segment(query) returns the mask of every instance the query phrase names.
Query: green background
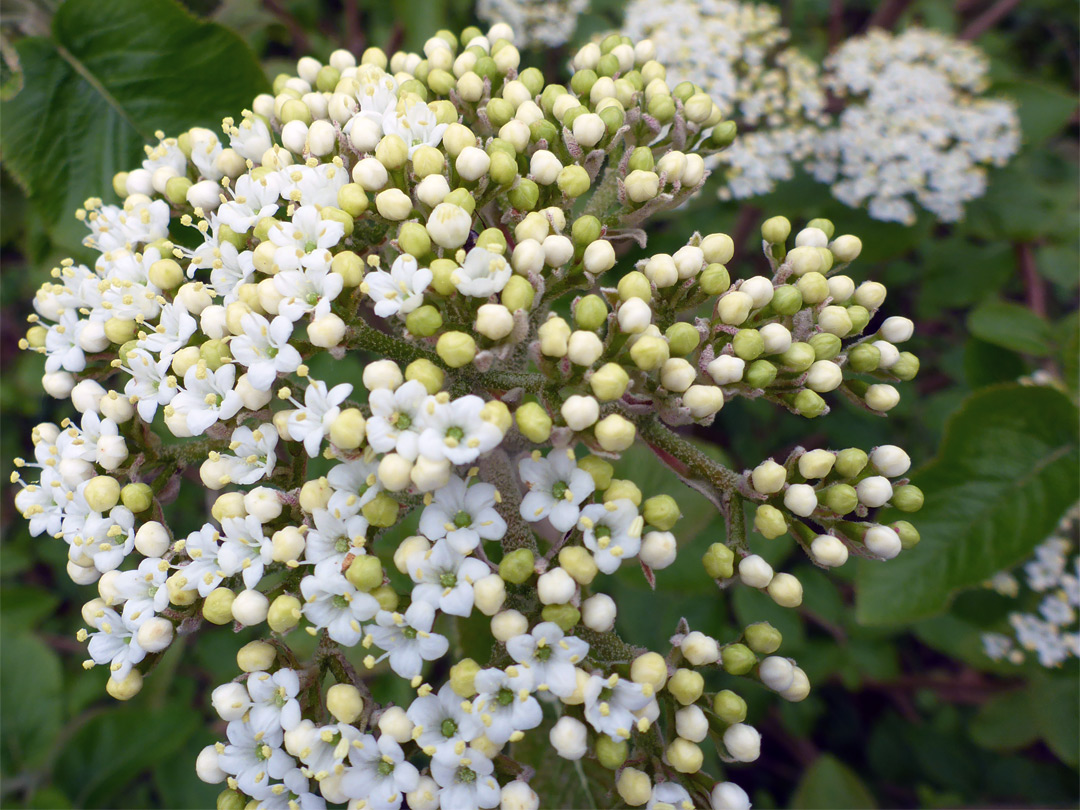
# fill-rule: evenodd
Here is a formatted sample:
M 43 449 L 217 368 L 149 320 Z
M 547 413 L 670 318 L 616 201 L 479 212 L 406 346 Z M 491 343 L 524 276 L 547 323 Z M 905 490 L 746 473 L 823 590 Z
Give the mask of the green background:
M 623 634 L 639 643 L 662 646 L 680 617 L 724 640 L 742 624 L 767 618 L 785 633 L 784 653 L 800 661 L 815 688 L 805 703 L 781 705 L 744 684 L 754 724 L 766 734 L 761 761 L 729 772 L 760 807 L 1075 806 L 1077 801 L 1077 663 L 1055 670 L 992 663 L 981 652 L 980 633 L 1006 627 L 1009 610 L 1033 609 L 980 587 L 989 576 L 1024 560 L 1077 498 L 1077 64 L 1075 2 L 926 1 L 886 3 L 900 12 L 895 28 L 916 22 L 976 40 L 991 56 L 993 91 L 1017 99 L 1024 137 L 1022 152 L 1004 169 L 992 171 L 987 195 L 968 206 L 965 222 L 943 226 L 924 213 L 912 228 L 878 222 L 831 199 L 826 188 L 800 175 L 768 196 L 740 204 L 719 202 L 707 191 L 676 217 L 650 228 L 649 252 L 672 251 L 695 229 L 736 236 L 741 277 L 763 266 L 754 259 L 757 227 L 766 215 L 783 214 L 798 222 L 824 215 L 865 242 L 852 276 L 889 285 L 888 312 L 914 318 L 922 372 L 886 421 L 840 404 L 827 419 L 808 422 L 754 403 L 730 403 L 712 428 L 695 431 L 740 469 L 794 448 L 901 444 L 915 460 L 928 501 L 916 520 L 924 542 L 889 565 L 847 565 L 828 579 L 783 541 L 753 541 L 757 551 L 801 578 L 806 594 L 803 609 L 787 612 L 748 588 L 723 599 L 699 572 L 700 554 L 724 529 L 703 499 L 674 485 L 647 453 L 635 451 L 622 462 L 647 493 L 672 492 L 683 506 L 679 560 L 659 575 L 655 597 L 635 572 L 612 578 Z M 440 27 L 458 30 L 475 21 L 469 0 L 264 0 L 191 0 L 185 9 L 169 0 L 13 4 L 2 25 L 0 236 L 1 465 L 6 482 L 15 456 L 30 456 L 29 431 L 36 422 L 69 415 L 40 393 L 41 358 L 17 351 L 33 292 L 61 257 L 86 257 L 72 212 L 88 195 L 106 196 L 113 172 L 137 165 L 144 141 L 238 114 L 273 76 L 307 53 L 324 59 L 337 47 L 418 48 Z M 79 607 L 93 592 L 66 579 L 62 542 L 29 536 L 4 485 L 0 527 L 0 803 L 6 807 L 210 807 L 219 788 L 198 783 L 192 767 L 199 748 L 224 735 L 207 708 L 210 688 L 235 676 L 235 651 L 248 639 L 221 629 L 176 643 L 135 700 L 122 707 L 104 695 L 105 670 L 82 671 Z M 795 43 L 819 59 L 837 38 L 861 32 L 878 6 L 864 1 L 789 0 L 780 6 Z M 601 789 L 570 786 L 556 774 L 537 789 L 567 807 L 606 801 Z M 594 0 L 573 41 L 618 27 L 620 3 Z M 554 79 L 573 50 L 523 55 Z M 544 778 L 560 764 L 541 746 L 530 752 Z M 1019 381 L 1041 370 L 1055 383 L 1038 389 Z M 339 373 L 357 375 L 362 359 L 352 357 Z M 182 505 L 201 510 L 197 491 Z M 93 80 L 71 68 L 70 54 Z

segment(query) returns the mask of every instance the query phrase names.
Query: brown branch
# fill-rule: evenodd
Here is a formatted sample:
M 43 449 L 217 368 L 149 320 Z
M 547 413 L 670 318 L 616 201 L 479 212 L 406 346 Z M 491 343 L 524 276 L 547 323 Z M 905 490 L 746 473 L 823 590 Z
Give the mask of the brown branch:
M 308 36 L 303 26 L 295 16 L 277 0 L 263 0 L 263 4 L 286 28 L 295 51 L 305 54 L 310 51 Z
M 830 50 L 836 46 L 844 37 L 844 0 L 830 0 L 830 7 L 828 29 L 828 41 Z
M 875 12 L 869 19 L 865 27 L 867 30 L 875 28 L 890 30 L 894 27 L 910 4 L 911 0 L 887 0 L 880 4 Z
M 1033 246 L 1030 242 L 1021 242 L 1014 245 L 1018 265 L 1025 289 L 1027 304 L 1030 309 L 1041 317 L 1047 317 L 1047 294 L 1045 284 L 1037 269 Z
M 343 11 L 345 26 L 345 43 L 347 50 L 359 57 L 362 53 L 366 44 L 357 0 L 343 0 Z
M 974 19 L 961 33 L 959 37 L 962 40 L 975 40 L 993 27 L 1020 3 L 1020 0 L 999 0 L 994 5 Z

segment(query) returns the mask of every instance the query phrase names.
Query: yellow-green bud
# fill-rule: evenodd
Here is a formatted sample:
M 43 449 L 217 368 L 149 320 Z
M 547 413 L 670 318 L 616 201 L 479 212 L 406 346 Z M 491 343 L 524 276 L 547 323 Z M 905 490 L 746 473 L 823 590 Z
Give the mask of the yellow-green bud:
M 868 453 L 858 448 L 848 448 L 837 453 L 834 469 L 841 476 L 845 478 L 853 478 L 859 475 L 866 466 L 869 461 Z
M 617 286 L 619 298 L 624 302 L 632 298 L 639 298 L 648 303 L 652 298 L 652 291 L 651 284 L 645 275 L 639 271 L 631 271 L 620 279 Z
M 795 286 L 806 305 L 815 305 L 824 301 L 829 295 L 828 283 L 824 275 L 817 272 L 809 272 L 802 276 L 795 282 Z
M 499 574 L 502 579 L 508 582 L 519 585 L 527 581 L 534 573 L 535 558 L 533 552 L 526 548 L 519 548 L 505 555 L 499 564 Z
M 534 209 L 539 199 L 539 187 L 535 182 L 526 178 L 520 178 L 516 186 L 507 193 L 507 199 L 516 210 L 523 211 L 530 211 Z
M 499 186 L 507 186 L 513 183 L 518 177 L 518 167 L 515 159 L 503 151 L 499 150 L 494 152 L 491 157 L 488 173 L 493 182 Z M 535 205 L 535 201 L 531 204 Z
M 580 328 L 593 331 L 598 329 L 605 324 L 608 316 L 608 308 L 601 296 L 590 294 L 579 299 L 576 303 L 574 309 L 574 318 L 576 323 Z
M 114 344 L 124 344 L 133 339 L 136 335 L 138 324 L 133 320 L 114 317 L 108 319 L 104 325 L 104 331 L 107 338 Z
M 910 522 L 901 520 L 893 523 L 891 527 L 900 537 L 902 548 L 906 550 L 912 548 L 919 543 L 921 538 L 919 532 Z
M 364 702 L 359 690 L 351 684 L 343 683 L 336 683 L 327 690 L 326 697 L 327 709 L 334 718 L 342 723 L 351 723 L 358 718 L 363 710 Z
M 308 125 L 312 123 L 311 113 L 306 104 L 298 99 L 290 99 L 281 106 L 280 118 L 283 124 L 298 120 Z
M 96 476 L 88 481 L 83 492 L 87 504 L 92 511 L 100 513 L 106 513 L 118 503 L 121 493 L 121 488 L 119 482 L 111 476 Z
M 396 591 L 389 584 L 384 584 L 371 591 L 371 595 L 376 599 L 381 609 L 391 611 L 395 610 L 398 606 L 399 602 L 399 597 Z
M 354 558 L 346 573 L 346 578 L 358 589 L 364 592 L 369 592 L 381 585 L 383 581 L 383 568 L 378 558 L 372 555 L 363 554 Z
M 704 688 L 704 678 L 699 672 L 690 669 L 680 668 L 674 674 L 667 683 L 667 689 L 681 705 L 689 705 L 697 701 L 702 695 Z
M 754 528 L 768 539 L 774 539 L 787 533 L 788 529 L 786 519 L 780 510 L 768 504 L 761 504 L 756 508 L 754 523 Z
M 755 329 L 740 329 L 732 339 L 732 345 L 736 356 L 748 362 L 753 360 L 760 356 L 764 350 L 764 341 L 760 332 Z
M 324 206 L 320 212 L 320 218 L 325 221 L 331 221 L 341 223 L 344 229 L 344 236 L 349 237 L 353 233 L 354 227 L 354 215 L 340 208 L 328 206 Z
M 724 292 L 728 290 L 730 286 L 730 276 L 725 266 L 717 263 L 713 263 L 708 265 L 698 278 L 698 282 L 704 292 L 708 295 L 716 295 Z
M 568 632 L 577 625 L 581 617 L 580 610 L 569 604 L 554 604 L 552 605 L 546 605 L 541 612 L 541 616 L 543 620 L 553 622 L 559 626 L 564 632 Z
M 800 373 L 810 368 L 817 358 L 816 353 L 811 343 L 795 342 L 784 352 L 779 357 L 782 364 L 786 367 Z
M 277 652 L 274 646 L 264 641 L 252 641 L 242 647 L 237 654 L 237 665 L 244 672 L 266 671 L 272 667 L 277 657 Z
M 402 168 L 408 159 L 408 147 L 402 138 L 397 135 L 392 134 L 384 136 L 376 147 L 375 156 L 388 170 L 394 170 Z
M 247 802 L 243 796 L 236 790 L 232 789 L 227 789 L 219 793 L 216 799 L 216 810 L 245 810 Z
M 406 317 L 406 327 L 411 334 L 421 337 L 430 337 L 442 328 L 443 320 L 441 313 L 433 305 L 425 304 L 410 312 Z
M 814 418 L 821 415 L 825 410 L 826 404 L 823 398 L 815 392 L 808 389 L 804 389 L 795 396 L 792 402 L 794 409 L 802 416 L 809 418 Z
M 605 734 L 599 734 L 596 741 L 596 752 L 599 763 L 604 767 L 610 770 L 617 770 L 625 761 L 629 752 L 629 746 L 626 740 L 616 740 Z
M 571 237 L 574 244 L 579 248 L 583 248 L 600 238 L 602 227 L 601 223 L 595 216 L 589 215 L 584 215 L 575 220 L 571 228 Z
M 336 447 L 346 450 L 353 450 L 359 448 L 364 441 L 366 430 L 366 422 L 361 411 L 356 408 L 348 408 L 341 411 L 337 418 L 332 422 L 329 435 L 330 440 Z
M 830 360 L 835 358 L 839 355 L 842 345 L 840 339 L 835 335 L 826 332 L 822 332 L 813 336 L 809 341 L 809 345 L 813 348 L 816 360 Z
M 737 136 L 737 125 L 735 121 L 720 121 L 712 130 L 710 136 L 711 143 L 714 147 L 723 148 L 733 143 Z
M 578 460 L 577 467 L 588 472 L 593 479 L 596 489 L 600 491 L 606 490 L 610 486 L 614 472 L 613 466 L 607 461 L 599 456 L 590 455 Z
M 600 420 L 593 428 L 595 437 L 600 447 L 609 452 L 620 452 L 629 448 L 633 443 L 636 437 L 636 428 L 634 424 L 618 414 L 613 413 Z
M 398 519 L 399 503 L 385 492 L 380 492 L 370 501 L 362 507 L 362 514 L 372 526 L 384 528 L 394 525 Z
M 890 500 L 891 504 L 902 511 L 907 512 L 914 512 L 918 511 L 922 508 L 924 501 L 924 496 L 921 490 L 917 486 L 911 485 L 903 485 L 894 489 L 892 498 Z
M 615 500 L 624 499 L 631 500 L 636 506 L 640 506 L 642 501 L 643 496 L 639 487 L 632 480 L 618 479 L 612 479 L 608 487 L 603 490 L 603 502 L 607 503 Z
M 184 280 L 184 271 L 178 263 L 171 259 L 160 259 L 152 264 L 148 271 L 148 277 L 151 283 L 163 290 L 170 290 L 179 286 Z
M 515 275 L 509 279 L 501 295 L 501 303 L 511 311 L 531 309 L 535 296 L 535 290 L 526 278 Z
M 294 628 L 300 621 L 302 604 L 296 597 L 288 594 L 282 594 L 275 598 L 268 609 L 267 622 L 273 632 L 285 633 Z
M 151 507 L 153 503 L 153 491 L 151 487 L 144 483 L 128 483 L 121 491 L 120 496 L 124 506 L 136 514 L 145 511 Z
M 836 484 L 824 489 L 822 501 L 829 510 L 839 515 L 846 515 L 855 509 L 858 504 L 858 499 L 856 491 L 852 486 L 845 484 Z
M 354 251 L 343 251 L 334 255 L 331 266 L 332 271 L 342 276 L 345 287 L 351 288 L 359 286 L 362 280 L 364 272 L 364 262 Z
M 606 402 L 621 399 L 624 394 L 629 383 L 629 376 L 624 368 L 616 363 L 608 363 L 593 372 L 589 379 L 589 386 L 598 400 Z
M 518 429 L 526 438 L 535 443 L 542 443 L 547 441 L 550 436 L 552 427 L 552 420 L 542 406 L 534 402 L 527 402 L 516 409 L 514 416 Z
M 763 239 L 771 244 L 783 244 L 789 236 L 792 228 L 790 221 L 786 217 L 780 216 L 775 216 L 766 220 L 762 225 L 761 231 Z
M 203 604 L 202 613 L 205 619 L 214 624 L 223 625 L 233 621 L 232 610 L 232 604 L 235 599 L 234 591 L 224 587 L 220 587 L 213 590 L 206 598 Z
M 584 548 L 580 546 L 568 546 L 561 548 L 558 556 L 559 564 L 578 583 L 584 585 L 590 584 L 597 574 L 598 569 L 592 555 Z
M 692 324 L 684 322 L 676 322 L 669 327 L 665 333 L 669 346 L 671 355 L 678 357 L 685 357 L 695 350 L 700 342 L 700 334 Z
M 759 622 L 746 626 L 744 633 L 746 643 L 753 652 L 763 655 L 771 655 L 779 649 L 782 643 L 782 634 L 768 622 Z
M 481 232 L 476 241 L 476 246 L 487 250 L 494 253 L 505 254 L 507 246 L 506 237 L 500 229 L 496 228 L 487 228 Z
M 753 652 L 744 644 L 731 644 L 724 647 L 721 652 L 721 665 L 726 672 L 733 675 L 745 675 L 756 665 L 757 659 Z
M 692 774 L 700 771 L 703 763 L 703 752 L 697 744 L 681 737 L 676 737 L 667 748 L 665 756 L 670 765 L 677 771 L 681 773 Z
M 703 565 L 709 576 L 714 579 L 723 579 L 732 578 L 734 571 L 734 554 L 732 550 L 722 543 L 713 543 L 709 547 L 702 559 Z
M 429 394 L 435 394 L 442 388 L 445 378 L 445 374 L 441 369 L 429 360 L 422 358 L 412 362 L 406 367 L 404 375 L 406 380 L 417 380 L 421 382 Z
M 579 165 L 573 164 L 562 168 L 557 175 L 556 182 L 559 189 L 567 198 L 574 199 L 584 194 L 590 189 L 591 185 L 587 171 Z
M 722 690 L 713 697 L 713 711 L 723 722 L 730 725 L 743 722 L 747 715 L 747 706 L 745 700 L 731 690 Z
M 231 357 L 227 343 L 219 339 L 204 342 L 200 348 L 200 357 L 206 364 L 209 369 L 214 370 L 221 368 Z
M 167 200 L 174 205 L 179 206 L 187 206 L 187 194 L 193 184 L 191 180 L 183 176 L 174 176 L 167 181 L 165 187 L 165 195 Z
M 645 371 L 652 371 L 657 369 L 665 363 L 670 357 L 670 352 L 667 342 L 663 338 L 645 335 L 636 340 L 631 347 L 630 352 L 631 358 L 638 367 Z
M 744 378 L 749 385 L 754 388 L 765 388 L 772 384 L 777 375 L 777 367 L 764 359 L 760 359 L 755 361 L 748 366 L 744 375 Z
M 889 372 L 897 378 L 903 381 L 909 381 L 915 378 L 919 370 L 920 362 L 916 356 L 909 352 L 901 352 L 898 360 L 889 368 Z
M 852 348 L 848 353 L 848 365 L 854 371 L 860 373 L 868 373 L 877 369 L 880 363 L 881 357 L 880 349 L 868 343 L 862 343 Z
M 454 331 L 441 334 L 436 345 L 436 351 L 440 358 L 451 368 L 460 368 L 469 364 L 475 358 L 477 349 L 474 338 L 467 333 Z
M 642 512 L 646 523 L 663 531 L 667 531 L 674 527 L 681 515 L 678 503 L 670 495 L 662 494 L 645 500 Z

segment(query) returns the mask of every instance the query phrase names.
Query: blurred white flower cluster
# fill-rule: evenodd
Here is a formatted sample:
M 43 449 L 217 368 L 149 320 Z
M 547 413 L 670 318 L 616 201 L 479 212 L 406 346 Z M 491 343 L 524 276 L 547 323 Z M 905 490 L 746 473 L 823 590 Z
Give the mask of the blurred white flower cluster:
M 510 25 L 516 34 L 515 44 L 521 47 L 557 47 L 569 41 L 575 32 L 578 17 L 588 9 L 589 0 L 477 0 L 476 13 L 479 18 L 491 24 L 500 22 Z
M 1033 612 L 1016 611 L 1008 614 L 1012 633 L 988 633 L 983 636 L 984 651 L 992 659 L 1021 664 L 1029 654 L 1033 654 L 1041 666 L 1049 668 L 1059 667 L 1071 658 L 1080 657 L 1080 561 L 1076 546 L 1077 525 L 1080 520 L 1080 507 L 1075 507 L 1063 518 L 1057 532 L 1036 548 L 1032 558 L 1023 565 L 1021 577 L 1005 571 L 998 574 L 987 584 L 999 593 L 1014 598 L 1039 593 L 1037 609 Z
M 877 524 L 879 507 L 917 511 L 923 494 L 905 478 L 911 460 L 897 447 L 802 450 L 740 474 L 713 461 L 670 427 L 710 423 L 732 397 L 763 398 L 808 419 L 824 415 L 838 395 L 880 415 L 898 405 L 898 384 L 917 375 L 919 359 L 901 348 L 914 331 L 906 317 L 878 318 L 887 290 L 844 273 L 863 245 L 822 218 L 795 232 L 783 216 L 766 220 L 761 234 L 770 274 L 732 279 L 733 240 L 724 233 L 694 234 L 674 254 L 656 253 L 617 271 L 619 243 L 644 239 L 649 216 L 678 206 L 703 187 L 707 157 L 733 139 L 717 101 L 691 86 L 669 87 L 651 41 L 612 37 L 579 50 L 568 89 L 521 65 L 511 29 L 499 23 L 488 31 L 438 32 L 419 53 L 333 52 L 326 63 L 305 57 L 218 135 L 200 127 L 151 145 L 141 166 L 113 178 L 119 205 L 89 199 L 82 211 L 94 265 L 63 261 L 38 292 L 23 347 L 44 356 L 43 388 L 80 415 L 38 425 L 16 503 L 34 533 L 65 542 L 69 577 L 98 591 L 82 610 L 88 667 L 107 666 L 109 695 L 129 700 L 175 638 L 215 624 L 264 632 L 238 652 L 239 677 L 212 693 L 227 739 L 204 749 L 195 766 L 200 779 L 225 784 L 217 806 L 317 810 L 328 802 L 379 810 L 539 807 L 529 762 L 516 762 L 514 742 L 543 734 L 559 757 L 607 768 L 620 798 L 631 806 L 748 808 L 747 793 L 705 765 L 706 743 L 725 764 L 757 760 L 762 742 L 736 689 L 706 691 L 705 674 L 719 670 L 760 683 L 790 702 L 805 699 L 811 685 L 770 624 L 754 622 L 725 643 L 682 624 L 661 652 L 622 640 L 608 576 L 632 564 L 653 584 L 678 554 L 679 503 L 616 477 L 613 462 L 639 441 L 724 513 L 729 534 L 705 550 L 701 566 L 718 587 L 753 587 L 788 609 L 802 603 L 802 584 L 750 551 L 743 522 L 746 501 L 755 507 L 753 529 L 769 539 L 791 532 L 813 562 L 828 569 L 854 556 L 887 560 L 919 541 L 911 523 Z M 373 697 L 375 677 L 399 679 L 400 705 Z M 362 371 L 337 360 L 362 354 Z
M 985 193 L 987 166 L 1002 166 L 1019 150 L 1020 134 L 1015 105 L 1009 101 L 984 98 L 989 61 L 977 47 L 932 30 L 913 27 L 897 35 L 878 30 L 846 41 L 824 62 L 823 83 L 830 93 L 845 101 L 835 125 L 824 130 L 815 145 L 815 157 L 807 165 L 816 179 L 831 185 L 835 197 L 851 206 L 866 206 L 872 218 L 913 223 L 916 203 L 946 222 L 962 219 L 964 204 Z

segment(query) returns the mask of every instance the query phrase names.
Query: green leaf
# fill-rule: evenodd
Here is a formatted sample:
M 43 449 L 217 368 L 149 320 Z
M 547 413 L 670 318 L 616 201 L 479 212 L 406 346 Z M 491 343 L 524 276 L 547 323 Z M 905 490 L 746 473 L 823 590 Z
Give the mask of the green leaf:
M 940 613 L 957 590 L 979 584 L 988 577 L 1023 560 L 1053 530 L 1059 517 L 1075 500 L 1080 482 L 1076 408 L 1067 397 L 1054 389 L 1011 385 L 978 391 L 950 420 L 938 458 L 912 477 L 925 494 L 925 508 L 911 518 L 922 535 L 922 543 L 887 563 L 860 560 L 856 585 L 856 617 L 861 623 L 876 624 L 908 621 Z M 897 513 L 887 513 L 883 523 L 902 516 Z
M 1050 677 L 1039 679 L 1031 685 L 1033 695 L 1032 702 L 1041 735 L 1053 752 L 1065 763 L 1075 767 L 1080 759 L 1080 720 L 1076 711 L 1080 698 L 1080 685 L 1074 676 Z
M 218 25 L 197 20 L 171 0 L 69 0 L 61 5 L 52 20 L 52 36 L 24 38 L 15 44 L 24 73 L 24 89 L 2 105 L 2 135 L 5 164 L 27 190 L 31 202 L 53 226 L 54 239 L 69 247 L 78 247 L 86 228 L 72 216 L 88 197 L 112 197 L 112 175 L 138 166 L 144 142 L 154 140 L 157 129 L 174 136 L 197 124 L 219 131 L 223 116 L 238 116 L 268 84 L 252 53 L 238 36 Z
M 1077 101 L 1074 95 L 1045 84 L 1029 81 L 1019 81 L 1001 84 L 1000 88 L 1004 94 L 1013 97 L 1018 103 L 1021 128 L 1025 142 L 1029 144 L 1038 143 L 1058 133 L 1071 120 L 1077 109 Z
M 1031 721 L 1033 707 L 1032 696 L 1027 689 L 1018 689 L 999 696 L 983 705 L 972 721 L 970 729 L 973 740 L 980 746 L 994 750 L 1005 751 L 1015 750 L 1028 746 L 1039 737 L 1038 729 Z
M 0 679 L 3 683 L 0 698 L 0 762 L 4 774 L 14 774 L 40 763 L 50 749 L 61 726 L 62 718 L 61 706 L 62 674 L 58 656 L 42 642 L 26 634 L 5 634 L 2 657 L 0 657 Z
M 1080 274 L 1076 271 L 1080 263 L 1080 254 L 1075 245 L 1046 245 L 1038 248 L 1036 255 L 1036 263 L 1040 275 L 1067 290 L 1074 290 L 1080 282 Z
M 1052 330 L 1050 324 L 1034 312 L 1024 306 L 1004 301 L 991 301 L 981 305 L 968 316 L 967 325 L 973 335 L 989 343 L 1021 353 L 1040 357 L 1050 354 L 1052 350 Z
M 838 807 L 853 810 L 860 808 L 875 808 L 877 804 L 873 796 L 854 771 L 829 754 L 822 754 L 805 772 L 790 802 L 790 806 L 802 810 L 833 810 Z

